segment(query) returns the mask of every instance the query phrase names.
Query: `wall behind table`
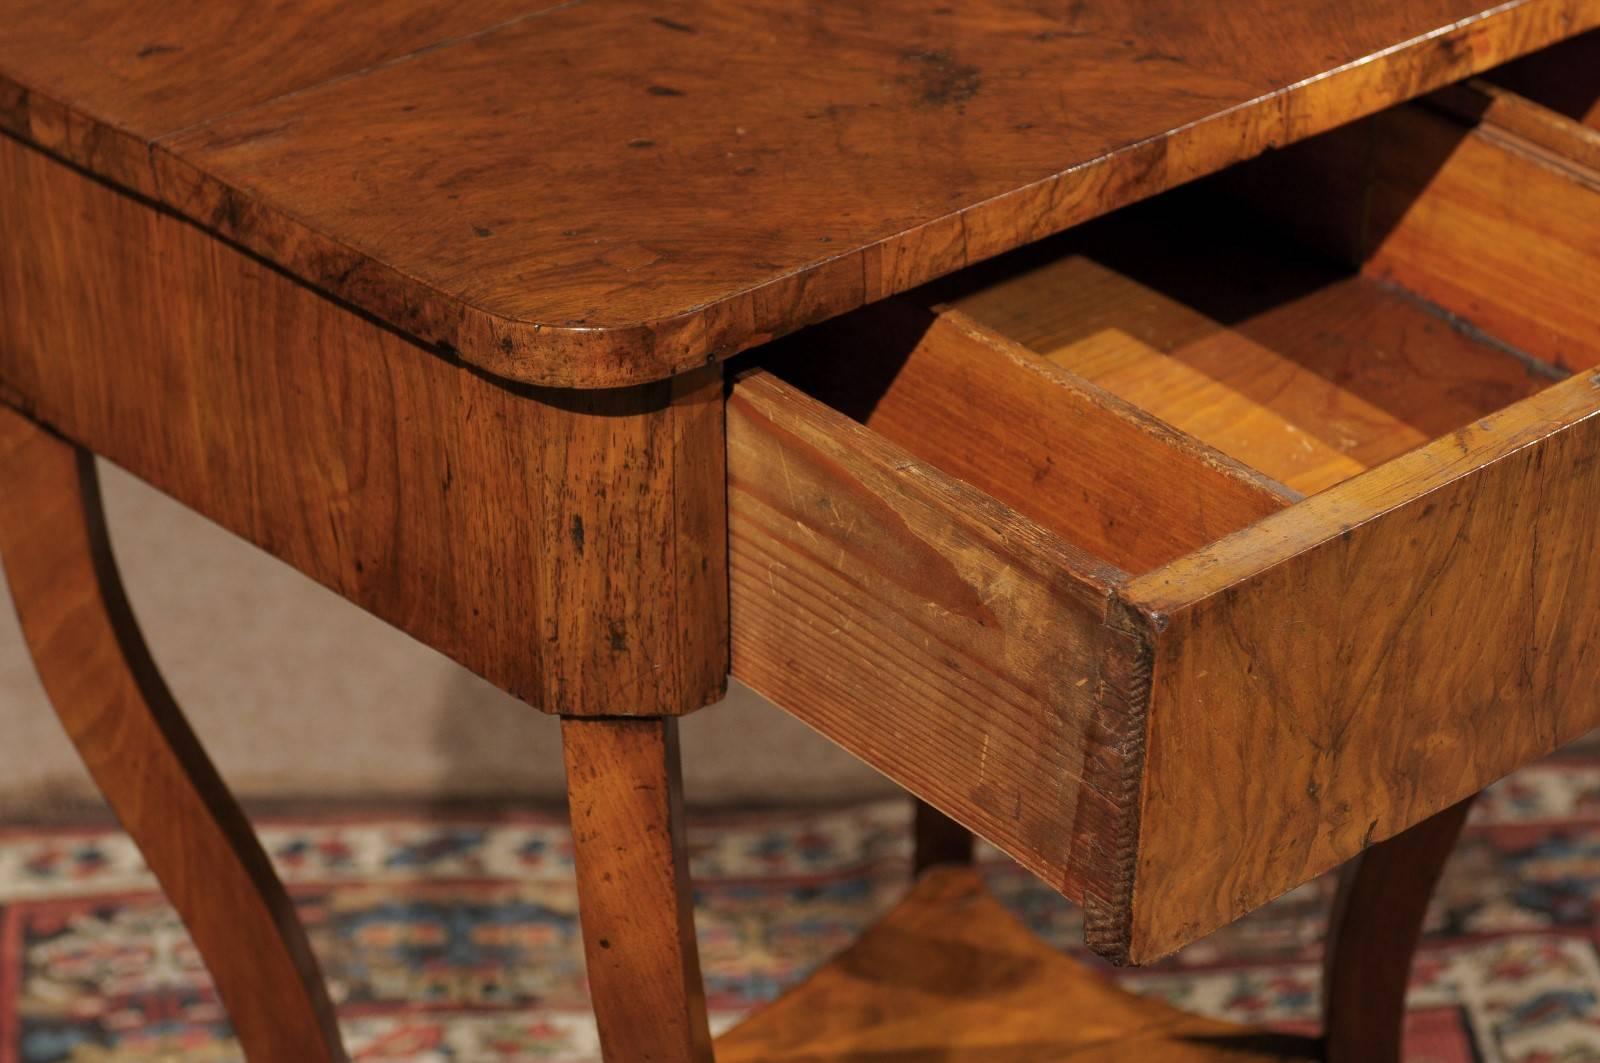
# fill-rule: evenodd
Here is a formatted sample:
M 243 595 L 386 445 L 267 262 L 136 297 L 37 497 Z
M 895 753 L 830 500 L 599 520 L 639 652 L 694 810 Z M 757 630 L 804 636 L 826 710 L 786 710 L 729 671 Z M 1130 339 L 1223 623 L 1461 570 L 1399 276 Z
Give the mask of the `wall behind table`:
M 444 799 L 484 797 L 553 801 L 563 793 L 558 725 L 122 472 L 102 463 L 103 484 L 115 548 L 135 610 L 174 692 L 237 794 L 249 798 L 303 797 Z M 694 805 L 832 802 L 897 792 L 888 782 L 736 683 L 726 701 L 686 719 L 683 734 L 687 794 Z M 0 819 L 91 801 L 95 791 L 50 711 L 26 654 L 8 596 L 0 579 Z

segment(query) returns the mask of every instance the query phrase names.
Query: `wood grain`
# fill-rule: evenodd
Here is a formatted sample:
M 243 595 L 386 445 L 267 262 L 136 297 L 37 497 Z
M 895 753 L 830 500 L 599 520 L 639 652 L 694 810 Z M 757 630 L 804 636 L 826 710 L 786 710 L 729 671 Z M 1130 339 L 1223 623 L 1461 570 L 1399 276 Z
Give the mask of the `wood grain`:
M 614 386 L 651 380 L 703 364 L 1041 237 L 1279 145 L 1322 131 L 1600 24 L 1598 0 L 1296 0 L 1243 0 L 1202 13 L 1180 0 L 1043 5 L 991 0 L 940 9 L 906 0 L 800 9 L 779 1 L 710 0 L 673 6 L 639 0 L 565 4 L 424 49 L 413 44 L 479 21 L 477 5 L 424 33 L 421 2 L 389 15 L 342 15 L 329 38 L 371 36 L 370 51 L 347 63 L 319 44 L 275 85 L 256 71 L 231 24 L 194 0 L 111 20 L 85 44 L 84 15 L 44 15 L 0 67 L 12 88 L 11 127 L 31 136 L 36 114 L 51 114 L 41 140 L 100 167 L 99 139 L 134 136 L 102 170 L 408 333 L 500 375 L 547 386 Z M 166 41 L 168 28 L 195 42 L 173 75 L 120 83 L 97 68 Z M 239 83 L 239 100 L 180 130 L 132 126 L 162 92 L 186 104 Z M 323 5 L 307 0 L 283 6 L 261 49 L 309 40 Z M 38 9 L 37 0 L 6 0 L 0 18 Z M 132 174 L 144 147 L 150 173 Z
M 1092 519 L 1113 504 L 1077 471 L 1075 448 L 1109 478 L 1162 451 L 1095 444 L 1132 423 L 1119 420 L 1051 435 L 1057 391 L 1068 378 L 1020 370 L 1048 365 L 951 314 L 917 334 L 910 356 L 872 365 L 873 350 L 906 351 L 890 327 L 819 329 L 803 338 L 823 349 L 806 360 L 767 359 L 842 409 L 827 408 L 766 375 L 749 374 L 736 385 L 728 413 L 734 674 L 1085 905 L 1088 942 L 1117 961 L 1145 962 L 1165 954 L 1443 807 L 1577 732 L 1572 721 L 1489 751 L 1468 738 L 1490 710 L 1478 685 L 1515 672 L 1536 650 L 1497 609 L 1520 609 L 1513 581 L 1480 616 L 1472 567 L 1503 573 L 1507 539 L 1540 544 L 1533 577 L 1541 589 L 1571 568 L 1586 532 L 1560 523 L 1584 490 L 1584 455 L 1567 447 L 1600 402 L 1590 381 L 1569 381 L 1476 419 L 1419 450 L 1420 430 L 1375 406 L 1362 455 L 1399 456 L 1367 473 L 1352 467 L 1311 500 L 1195 538 L 1196 551 L 1131 580 L 1099 555 L 1123 547 L 1114 533 L 1086 538 L 1085 519 L 1061 520 L 1074 545 L 1041 537 L 1041 504 L 1007 481 L 1027 442 L 1044 438 L 1066 473 L 1051 495 L 1076 492 Z M 1327 430 L 1316 414 L 1356 408 L 1354 389 L 1390 387 L 1389 405 L 1425 426 L 1549 383 L 1492 345 L 1461 334 L 1367 279 L 1343 274 L 1332 295 L 1306 295 L 1318 321 L 1355 322 L 1374 304 L 1441 328 L 1363 372 L 1358 341 L 1334 342 L 1323 363 L 1353 367 L 1331 380 L 1234 333 L 1227 350 L 1257 352 L 1254 362 L 1206 364 L 1216 387 L 1269 387 L 1268 399 Z M 1485 649 L 1467 666 L 1412 629 L 1413 608 L 1481 617 Z M 1513 470 L 1547 460 L 1558 497 Z M 1192 513 L 1239 480 L 1218 478 L 1196 497 Z M 1590 635 L 1579 619 L 1561 653 L 1574 658 Z M 1472 352 L 1453 381 L 1447 363 L 1458 342 Z M 1185 356 L 1206 347 L 1204 331 L 1175 342 Z M 1292 337 L 1291 322 L 1272 320 L 1259 335 Z M 1073 580 L 1073 596 L 1058 599 L 1051 573 Z M 1359 770 L 1330 759 L 1348 741 Z M 1267 663 L 1292 696 L 1264 684 Z M 1474 555 L 1454 543 L 1458 534 L 1482 545 Z M 1190 478 L 1177 447 L 1166 460 Z M 1427 408 L 1430 386 L 1448 411 Z M 1400 717 L 1382 705 L 1420 706 Z M 1558 710 L 1589 720 L 1580 704 Z
M 1589 516 L 1600 488 L 1600 374 L 1585 373 L 1310 499 L 1127 585 L 1118 595 L 1131 605 L 1133 625 L 1153 646 L 1137 859 L 1125 871 L 1134 884 L 1126 957 L 1138 962 L 1158 957 L 1447 807 L 1600 723 L 1594 648 L 1600 641 L 1600 535 Z
M 1600 171 L 1592 166 L 1596 150 L 1593 132 L 1549 112 L 1486 90 L 1459 88 L 1420 105 L 1397 108 L 1240 168 L 1237 190 L 1277 222 L 1311 235 L 1314 243 L 1378 280 L 1436 305 L 1465 333 L 1565 371 L 1600 364 L 1600 312 L 1592 295 L 1592 279 L 1600 268 Z M 1308 215 L 1321 220 L 1310 226 L 1296 224 Z M 1306 210 L 1308 197 L 1320 209 Z
M 1073 1063 L 1259 1063 L 1320 1058 L 1316 1041 L 1188 1015 L 1158 1001 L 1127 994 L 1060 952 L 1038 941 L 985 892 L 977 873 L 945 867 L 926 874 L 903 901 L 853 945 L 796 988 L 717 1039 L 718 1063 L 860 1063 L 872 1059 L 903 1063 Z
M 966 827 L 992 841 L 1071 898 L 1103 894 L 1096 881 L 1105 858 L 1094 846 L 1109 831 L 1114 802 L 1126 796 L 1084 784 L 1105 749 L 1123 742 L 1122 715 L 1096 715 L 1103 657 L 1114 650 L 1102 634 L 1102 613 L 1118 572 L 764 372 L 741 377 L 728 403 L 729 543 L 734 675 Z
M 562 731 L 581 919 L 589 983 L 605 1063 L 711 1063 L 710 1035 L 696 942 L 683 820 L 681 775 L 675 719 L 566 719 Z
M 1060 371 L 955 311 L 935 314 L 908 301 L 892 301 L 836 322 L 793 343 L 773 351 L 762 363 L 827 404 L 850 414 L 880 436 L 945 473 L 970 484 L 1106 562 L 1130 572 L 1147 571 L 1284 507 L 1292 497 L 1279 486 L 1077 377 Z
M 1509 90 L 1487 79 L 1474 79 L 1437 92 L 1426 98 L 1427 105 L 1443 110 L 1459 119 L 1499 128 L 1526 142 L 1557 156 L 1577 163 L 1591 171 L 1600 171 L 1600 118 L 1589 124 L 1580 124 L 1562 113 Z M 1599 57 L 1595 68 L 1600 69 Z
M 1228 423 L 1232 414 L 1250 412 L 1268 439 L 1274 419 L 1287 423 L 1312 466 L 1331 448 L 1361 466 L 1374 466 L 1547 387 L 1556 374 L 1521 362 L 1502 345 L 1453 321 L 1441 310 L 1304 247 L 1294 219 L 1323 211 L 1327 199 L 1319 195 L 1315 212 L 1289 192 L 1325 175 L 1329 144 L 1297 147 L 1289 175 L 1281 160 L 1268 160 L 1260 179 L 1247 181 L 1248 202 L 1232 202 L 1228 194 L 1240 176 L 1223 185 L 1174 192 L 1017 255 L 1016 263 L 952 295 L 954 305 L 987 326 L 1052 359 L 1113 329 L 1186 368 L 1145 360 L 1146 369 L 1186 380 L 1183 397 L 1154 376 L 1123 395 L 1159 416 L 1181 416 L 1182 426 L 1250 465 L 1250 459 L 1230 447 L 1245 444 L 1257 425 Z M 1298 478 L 1306 470 L 1280 449 L 1277 461 L 1256 452 L 1261 470 Z M 1238 407 L 1217 409 L 1207 427 L 1202 405 L 1221 400 Z M 1327 479 L 1314 471 L 1304 487 L 1326 486 Z M 1363 185 L 1353 179 L 1342 184 L 1352 194 Z M 1350 467 L 1334 460 L 1332 476 Z
M 1279 414 L 1174 357 L 1167 356 L 1118 329 L 1109 329 L 1049 353 L 1050 360 L 1092 381 L 1121 398 L 1302 494 L 1310 494 L 1362 472 L 1365 466 Z
M 1406 996 L 1413 962 L 1429 902 L 1466 819 L 1474 797 L 1470 797 L 1368 849 L 1341 870 L 1340 887 L 1333 906 L 1325 954 L 1323 989 L 1326 1063 L 1401 1063 Z
M 346 1058 L 318 967 L 290 900 L 253 832 L 176 705 L 150 657 L 124 595 L 106 532 L 92 457 L 5 406 L 0 406 L 0 555 L 25 638 L 52 705 L 85 764 L 188 928 L 249 1059 L 336 1063 Z
M 1070 895 L 1083 894 L 1089 943 L 1116 960 L 1143 962 L 1167 953 L 1461 798 L 1594 722 L 1579 678 L 1546 675 L 1547 641 L 1560 638 L 1563 666 L 1575 670 L 1593 633 L 1571 598 L 1549 598 L 1558 579 L 1588 580 L 1585 529 L 1567 526 L 1591 486 L 1581 439 L 1597 400 L 1589 380 L 1552 383 L 1556 374 L 1391 286 L 1321 259 L 1228 210 L 1217 189 L 1126 212 L 938 291 L 984 323 L 951 312 L 931 323 L 901 305 L 850 318 L 777 346 L 764 361 L 872 432 L 770 387 L 729 415 L 736 673 Z M 1191 428 L 1206 409 L 1172 387 L 1175 366 L 1202 396 L 1229 395 L 1219 431 L 1259 407 L 1262 426 L 1297 429 L 1316 439 L 1320 495 L 1277 512 L 1195 532 L 1192 517 L 1238 477 L 1206 481 L 1192 500 L 1129 498 L 1113 489 L 1177 493 L 1139 462 L 1164 453 L 1115 434 L 1142 419 L 1106 402 L 1076 431 L 1059 391 L 1091 395 L 1010 340 L 1056 356 L 1109 330 L 1140 345 L 1133 396 Z M 939 556 L 971 555 L 948 542 L 949 529 L 1024 516 L 1050 528 L 1094 559 L 1113 562 L 1095 602 L 1027 652 L 1064 654 L 1065 665 L 1020 663 L 1008 645 L 1029 628 L 1022 618 L 990 625 L 1008 637 L 994 651 L 927 605 L 926 575 L 884 575 L 930 542 Z M 1150 572 L 1122 518 L 1165 506 L 1164 535 L 1193 535 L 1188 554 Z M 1473 737 L 1535 668 L 1542 678 L 1520 685 L 1542 716 L 1516 741 L 1481 749 Z M 1006 683 L 1047 675 L 1018 713 L 1002 747 L 981 705 Z M 906 512 L 907 468 L 961 478 L 982 496 L 923 496 Z M 1045 801 L 1035 784 L 1008 776 L 999 794 L 981 788 L 1003 771 L 1053 778 L 1066 763 L 1074 783 L 1066 803 Z M 1441 647 L 1433 618 L 1460 614 L 1475 624 L 1470 663 Z M 1073 363 L 1095 376 L 1127 368 L 1126 350 L 1098 350 Z M 1014 575 L 1015 538 L 987 548 L 984 565 Z M 1228 445 L 1245 462 L 1275 460 L 1249 432 Z M 865 514 L 837 503 L 863 486 L 885 508 Z M 973 661 L 928 653 L 929 641 L 980 651 Z M 1043 585 L 1040 555 L 1030 551 L 1026 578 L 1007 587 Z M 1092 689 L 1082 701 L 1052 702 L 1068 682 Z M 886 666 L 883 645 L 916 647 Z M 1039 473 L 1059 475 L 1031 497 Z
M 1414 107 L 1383 115 L 1376 128 L 1376 170 L 1370 197 L 1365 272 L 1428 298 L 1517 349 L 1568 370 L 1600 365 L 1600 300 L 1594 299 L 1594 278 L 1600 275 L 1600 173 L 1490 123 L 1468 131 L 1443 116 Z
M 352 75 L 538 9 L 537 0 L 419 0 L 353 5 L 324 0 L 250 0 L 222 5 L 195 0 L 172 2 L 93 0 L 66 5 L 47 0 L 7 0 L 0 12 L 7 31 L 0 39 L 0 127 L 100 174 L 142 192 L 153 192 L 149 145 L 163 136 L 339 77 Z
M 43 421 L 547 713 L 670 714 L 690 711 L 721 696 L 727 668 L 720 371 L 714 368 L 642 389 L 569 393 L 503 385 L 403 338 L 149 204 L 118 193 L 7 137 L 0 140 L 0 393 Z

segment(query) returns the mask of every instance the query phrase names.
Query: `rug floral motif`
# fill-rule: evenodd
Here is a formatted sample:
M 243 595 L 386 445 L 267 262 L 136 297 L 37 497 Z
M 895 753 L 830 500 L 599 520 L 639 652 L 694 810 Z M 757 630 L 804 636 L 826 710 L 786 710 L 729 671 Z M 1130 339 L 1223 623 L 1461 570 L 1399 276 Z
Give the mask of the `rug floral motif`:
M 257 825 L 299 908 L 330 983 L 347 1043 L 359 1063 L 592 1063 L 599 1055 L 587 1006 L 569 835 L 562 814 L 521 813 L 267 817 Z M 1410 997 L 1406 1057 L 1419 1063 L 1571 1063 L 1600 1060 L 1600 917 L 1600 759 L 1590 745 L 1537 764 L 1500 783 L 1480 802 L 1434 902 Z M 0 1063 L 238 1063 L 240 1055 L 198 956 L 127 838 L 111 827 L 43 828 L 0 828 Z M 844 945 L 901 894 L 907 881 L 909 807 L 895 800 L 832 811 L 705 817 L 690 821 L 698 932 L 714 1025 L 720 1029 L 776 995 Z M 1156 968 L 1110 973 L 1127 987 L 1199 1012 L 1304 1032 L 1316 1029 L 1321 933 L 1334 883 L 1327 878 L 1308 884 Z M 1047 940 L 1082 956 L 1079 912 L 994 852 L 983 859 L 996 894 Z

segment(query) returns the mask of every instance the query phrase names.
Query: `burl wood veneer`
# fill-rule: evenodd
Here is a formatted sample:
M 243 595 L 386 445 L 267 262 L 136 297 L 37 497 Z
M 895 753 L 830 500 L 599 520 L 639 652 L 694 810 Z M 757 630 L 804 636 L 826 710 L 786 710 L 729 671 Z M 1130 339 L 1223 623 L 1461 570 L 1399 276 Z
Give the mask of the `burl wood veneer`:
M 1095 972 L 1040 941 L 985 891 L 977 871 L 938 867 L 922 876 L 907 898 L 855 943 L 775 1004 L 761 1010 L 717 1040 L 717 1063 L 854 1063 L 875 1058 L 952 1063 L 1308 1063 L 1323 1058 L 1318 1041 L 1200 1017 L 1118 990 Z
M 0 4 L 0 126 L 173 208 L 407 332 L 498 374 L 536 384 L 591 387 L 630 384 L 681 372 L 1025 243 L 1286 142 L 1305 137 L 1600 24 L 1595 0 L 1408 0 L 1243 0 L 1201 9 L 1174 0 L 1044 5 L 995 0 L 940 7 L 905 0 L 798 8 L 781 0 L 653 4 L 643 0 L 399 5 L 249 4 L 221 13 L 199 3 L 86 11 L 40 0 Z
M 561 392 L 497 382 L 341 304 L 183 220 L 5 137 L 0 140 L 0 396 L 545 712 L 568 714 L 649 715 L 688 712 L 720 697 L 726 676 L 721 375 L 709 369 L 632 390 Z

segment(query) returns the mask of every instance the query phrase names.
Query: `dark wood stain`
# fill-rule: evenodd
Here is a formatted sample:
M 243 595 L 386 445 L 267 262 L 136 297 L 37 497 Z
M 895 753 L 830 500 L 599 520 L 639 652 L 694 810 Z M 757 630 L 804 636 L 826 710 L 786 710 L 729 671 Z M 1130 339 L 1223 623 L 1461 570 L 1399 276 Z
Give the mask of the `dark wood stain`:
M 905 79 L 914 88 L 917 99 L 922 105 L 936 107 L 957 105 L 970 101 L 982 85 L 981 71 L 975 66 L 958 62 L 948 49 L 930 52 L 907 52 L 903 59 L 917 68 L 917 72 Z

